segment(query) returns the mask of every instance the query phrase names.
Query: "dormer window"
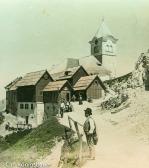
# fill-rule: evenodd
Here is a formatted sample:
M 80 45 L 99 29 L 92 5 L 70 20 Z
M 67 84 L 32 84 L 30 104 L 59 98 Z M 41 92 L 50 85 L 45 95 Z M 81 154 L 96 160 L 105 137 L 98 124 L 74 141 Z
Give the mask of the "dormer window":
M 68 76 L 71 71 L 65 71 L 64 74 L 66 76 Z

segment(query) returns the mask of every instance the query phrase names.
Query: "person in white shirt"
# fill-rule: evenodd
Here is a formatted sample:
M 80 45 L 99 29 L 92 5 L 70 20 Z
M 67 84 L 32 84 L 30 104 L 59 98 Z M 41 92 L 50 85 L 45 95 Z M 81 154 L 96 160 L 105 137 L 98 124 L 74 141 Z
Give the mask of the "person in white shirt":
M 60 105 L 60 112 L 61 118 L 63 118 L 63 114 L 65 109 L 65 104 L 63 100 Z
M 87 108 L 85 111 L 84 109 L 85 113 L 86 120 L 83 127 L 86 137 L 87 141 L 87 142 L 89 149 L 89 156 L 91 159 L 95 159 L 95 152 L 94 141 L 93 136 L 96 130 L 96 126 L 95 122 L 91 116 L 92 114 L 92 110 L 91 108 Z

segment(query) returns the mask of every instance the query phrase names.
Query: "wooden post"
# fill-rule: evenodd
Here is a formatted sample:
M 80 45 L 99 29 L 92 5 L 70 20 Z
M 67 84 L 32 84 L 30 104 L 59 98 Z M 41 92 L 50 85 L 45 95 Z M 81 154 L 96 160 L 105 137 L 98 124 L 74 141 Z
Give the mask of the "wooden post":
M 71 118 L 68 116 L 69 125 L 72 130 Z
M 79 151 L 79 155 L 78 157 L 79 161 L 79 165 L 81 163 L 82 159 L 82 135 L 80 134 L 78 125 L 82 127 L 84 126 L 78 122 L 74 120 L 69 116 L 68 115 L 69 125 L 72 130 L 72 126 L 71 121 L 73 121 L 76 131 L 79 141 L 80 146 Z
M 78 124 L 75 120 L 74 122 L 75 128 L 78 136 L 80 145 L 79 154 L 79 161 L 81 164 L 82 158 L 82 136 L 81 136 L 79 131 Z
M 80 139 L 80 134 L 78 126 L 78 124 L 75 120 L 74 123 L 74 124 L 78 137 L 79 141 Z

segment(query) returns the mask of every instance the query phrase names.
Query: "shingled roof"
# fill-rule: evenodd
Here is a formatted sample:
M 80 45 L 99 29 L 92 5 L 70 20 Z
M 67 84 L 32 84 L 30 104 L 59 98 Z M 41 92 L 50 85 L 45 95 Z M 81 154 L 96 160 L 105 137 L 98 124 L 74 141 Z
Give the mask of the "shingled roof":
M 89 76 L 81 77 L 78 82 L 74 85 L 74 90 L 86 90 L 87 88 L 91 83 L 97 76 L 95 75 L 91 75 L 93 76 Z
M 100 37 L 109 36 L 113 36 L 113 35 L 105 23 L 104 19 L 102 19 L 101 25 L 99 27 L 95 35 L 95 37 L 100 38 Z
M 59 80 L 70 79 L 80 68 L 84 68 L 81 66 L 77 66 L 79 67 L 67 68 L 67 70 L 57 73 L 51 74 L 52 78 L 55 80 Z
M 23 77 L 18 77 L 15 79 L 10 83 L 6 86 L 5 85 L 5 89 L 9 90 L 13 91 L 11 90 L 16 90 L 17 89 L 17 85 L 18 83 L 22 78 Z
M 23 80 L 20 80 L 17 84 L 18 88 L 20 86 L 33 86 L 37 84 L 37 83 L 46 72 L 49 73 L 45 70 L 40 70 L 42 71 L 31 72 L 26 74 L 22 79 Z
M 101 80 L 100 79 L 97 75 L 93 75 L 89 76 L 81 77 L 77 83 L 75 84 L 74 89 L 75 91 L 80 90 L 86 90 L 90 85 L 96 78 L 100 80 L 99 81 L 103 89 L 105 89 L 105 87 Z
M 79 59 L 80 66 L 81 65 L 84 67 L 88 74 L 93 75 L 99 75 L 100 77 L 103 76 L 110 76 L 111 72 L 111 71 L 100 65 L 102 64 L 92 55 L 84 57 L 83 57 Z
M 66 83 L 68 83 L 70 85 L 68 81 L 66 80 L 61 80 L 63 81 L 59 81 L 49 82 L 49 83 L 44 89 L 43 91 L 50 91 L 48 92 L 53 91 L 59 91 L 63 88 Z

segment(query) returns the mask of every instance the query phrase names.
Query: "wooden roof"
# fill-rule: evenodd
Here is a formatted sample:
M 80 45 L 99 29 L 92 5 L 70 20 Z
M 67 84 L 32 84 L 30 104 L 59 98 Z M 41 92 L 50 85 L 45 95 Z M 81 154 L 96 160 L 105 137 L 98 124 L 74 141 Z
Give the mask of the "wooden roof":
M 17 84 L 18 87 L 23 86 L 33 86 L 37 84 L 37 83 L 46 72 L 49 74 L 46 70 L 40 70 L 42 71 L 31 72 L 26 74 L 22 79 L 23 80 L 20 80 Z
M 63 81 L 59 81 L 49 82 L 49 83 L 44 89 L 43 91 L 49 91 L 47 92 L 54 91 L 59 91 L 63 88 L 66 83 L 69 85 L 70 85 L 69 82 L 66 80 L 61 80 Z M 70 86 L 70 87 L 71 87 L 72 86 Z
M 57 73 L 51 74 L 52 78 L 55 80 L 61 80 L 68 79 L 72 78 L 75 73 L 81 68 L 83 68 L 85 70 L 82 66 L 76 66 L 78 67 L 68 68 L 64 71 Z
M 101 86 L 103 87 L 102 81 L 100 79 L 97 75 L 93 75 L 89 76 L 81 77 L 78 82 L 74 85 L 74 89 L 75 91 L 80 90 L 86 90 L 95 79 L 95 78 L 99 79 Z
M 80 66 L 81 65 L 84 67 L 88 74 L 97 75 L 101 76 L 99 77 L 105 76 L 109 76 L 111 73 L 111 71 L 107 69 L 103 66 L 101 66 L 101 63 L 94 57 L 96 56 L 91 55 L 89 56 L 83 57 L 79 59 Z
M 23 77 L 18 77 L 15 79 L 5 87 L 5 89 L 12 90 L 16 90 L 17 88 L 17 84 L 22 78 Z

